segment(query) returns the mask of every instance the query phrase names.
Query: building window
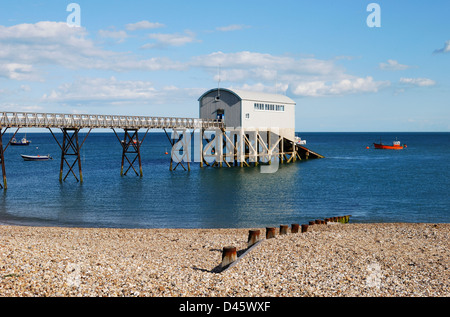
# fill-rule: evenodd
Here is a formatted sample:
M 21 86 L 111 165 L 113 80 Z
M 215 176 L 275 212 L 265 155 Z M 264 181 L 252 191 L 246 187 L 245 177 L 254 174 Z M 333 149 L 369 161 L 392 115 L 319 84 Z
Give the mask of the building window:
M 271 111 L 284 112 L 285 110 L 285 106 L 283 105 L 268 104 L 254 103 L 254 110 L 263 111 Z
M 250 114 L 248 113 L 246 113 L 245 116 L 246 119 L 249 119 L 250 118 Z

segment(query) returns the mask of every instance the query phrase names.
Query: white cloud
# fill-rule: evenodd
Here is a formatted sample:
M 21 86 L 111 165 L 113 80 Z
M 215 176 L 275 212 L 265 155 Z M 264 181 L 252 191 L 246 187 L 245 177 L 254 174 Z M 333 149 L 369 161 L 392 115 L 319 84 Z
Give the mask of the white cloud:
M 399 70 L 403 70 L 411 68 L 411 66 L 398 63 L 398 61 L 389 59 L 387 62 L 388 63 L 380 63 L 379 65 L 380 69 L 385 70 L 391 70 L 395 71 Z
M 0 26 L 0 76 L 16 80 L 37 80 L 44 76 L 43 66 L 61 66 L 68 69 L 81 70 L 103 70 L 119 72 L 172 70 L 181 71 L 203 69 L 218 80 L 218 67 L 221 66 L 221 81 L 250 88 L 286 92 L 288 86 L 293 94 L 301 96 L 314 96 L 348 94 L 363 92 L 375 92 L 389 83 L 376 81 L 372 77 L 354 76 L 346 73 L 345 69 L 339 65 L 337 59 L 327 60 L 310 57 L 298 57 L 291 55 L 275 55 L 264 53 L 245 51 L 231 53 L 217 52 L 193 57 L 187 62 L 174 61 L 166 57 L 152 57 L 143 59 L 129 52 L 116 52 L 103 49 L 88 37 L 88 33 L 83 27 L 71 28 L 66 23 L 45 21 L 34 24 L 21 24 L 9 27 Z M 123 87 L 116 86 L 117 82 L 112 80 L 95 82 L 91 79 L 84 82 L 76 81 L 69 85 L 63 85 L 43 97 L 47 100 L 64 99 L 63 92 L 67 93 L 67 98 L 82 98 L 87 95 L 90 100 L 96 95 L 100 98 L 104 98 L 108 95 L 120 99 L 126 96 L 125 92 L 135 93 L 137 97 L 144 95 L 147 99 L 152 91 L 150 83 L 145 82 L 146 94 L 136 86 L 131 90 L 131 85 L 145 84 L 141 82 L 122 81 Z M 197 41 L 195 34 L 189 31 L 179 34 L 149 34 L 156 43 L 151 43 L 146 47 L 180 46 Z M 119 39 L 127 36 L 125 31 L 103 30 L 100 35 Z M 91 90 L 90 87 L 100 87 L 96 90 Z M 106 89 L 113 86 L 115 91 Z
M 450 40 L 446 41 L 443 48 L 435 50 L 434 53 L 449 53 L 450 51 Z
M 176 33 L 172 34 L 156 33 L 150 34 L 147 36 L 151 39 L 155 39 L 156 43 L 149 43 L 142 46 L 142 48 L 155 48 L 160 47 L 177 46 L 182 46 L 189 43 L 198 42 L 194 33 L 186 30 L 184 34 Z
M 115 106 L 124 107 L 132 106 L 135 111 L 140 111 L 143 109 L 144 113 L 151 107 L 155 105 L 173 105 L 188 104 L 195 100 L 204 92 L 204 88 L 180 88 L 173 85 L 169 85 L 158 88 L 151 81 L 133 80 L 120 80 L 114 77 L 106 78 L 88 78 L 80 78 L 70 83 L 65 83 L 41 97 L 41 102 L 47 104 L 56 104 L 75 105 L 79 108 L 88 108 L 93 105 L 106 108 Z M 162 112 L 165 107 L 158 107 L 154 110 Z
M 293 94 L 300 96 L 310 96 L 314 97 L 330 95 L 341 95 L 359 93 L 371 93 L 378 92 L 380 88 L 390 85 L 389 81 L 374 81 L 370 75 L 364 78 L 350 78 L 332 82 L 323 81 L 314 81 L 295 84 L 291 89 Z
M 62 22 L 54 22 L 45 21 L 32 24 L 21 24 L 8 27 L 0 26 L 0 76 L 16 80 L 41 80 L 44 73 L 39 70 L 39 66 L 57 65 L 70 69 L 87 69 L 110 70 L 122 72 L 135 70 L 146 71 L 181 69 L 185 68 L 182 64 L 163 57 L 156 57 L 145 59 L 140 59 L 129 53 L 125 53 L 109 51 L 97 46 L 88 36 L 86 30 L 82 27 L 73 28 Z M 126 33 L 119 31 L 101 31 L 100 35 L 118 38 L 125 37 Z
M 117 31 L 113 29 L 111 30 L 99 30 L 98 33 L 101 37 L 105 38 L 109 38 L 117 40 L 119 43 L 123 42 L 127 37 L 128 39 L 128 35 L 125 31 L 121 30 Z
M 62 22 L 52 22 L 44 21 L 33 24 L 21 24 L 9 27 L 0 26 L 0 44 L 2 47 L 2 51 L 0 55 L 0 62 L 8 62 L 12 64 L 29 65 L 33 67 L 38 64 L 55 64 L 70 68 L 84 67 L 87 65 L 94 67 L 99 59 L 106 59 L 112 56 L 116 55 L 116 53 L 106 51 L 96 47 L 92 41 L 86 38 L 87 33 L 83 27 L 73 28 Z
M 427 86 L 433 86 L 437 83 L 435 81 L 427 78 L 400 78 L 400 82 L 406 84 L 407 84 L 424 87 Z
M 146 29 L 150 29 L 161 28 L 165 26 L 166 25 L 156 22 L 150 22 L 145 20 L 135 23 L 127 24 L 126 27 L 126 29 L 130 31 Z
M 285 92 L 289 88 L 294 95 L 314 97 L 328 95 L 338 95 L 373 92 L 390 85 L 390 81 L 375 81 L 372 76 L 360 77 L 347 74 L 343 68 L 337 65 L 335 61 L 312 58 L 295 58 L 291 56 L 282 56 L 244 51 L 245 52 L 229 53 L 217 52 L 204 56 L 197 56 L 192 59 L 191 64 L 196 67 L 203 67 L 215 75 L 214 80 L 218 80 L 218 69 L 220 64 L 220 81 L 229 81 L 235 85 L 240 82 L 244 83 L 242 88 L 246 87 L 255 90 L 262 90 L 281 93 Z
M 42 99 L 46 101 L 62 102 L 77 101 L 113 101 L 136 100 L 144 100 L 154 98 L 156 94 L 156 90 L 154 87 L 152 82 L 144 81 L 130 81 L 118 80 L 114 77 L 109 78 L 81 78 L 72 83 L 61 84 L 57 89 L 48 94 L 44 94 Z
M 154 57 L 152 58 L 139 60 L 132 56 L 125 55 L 121 55 L 116 58 L 106 62 L 98 66 L 98 69 L 112 70 L 120 72 L 131 71 L 148 71 L 171 70 L 185 70 L 187 66 L 181 62 L 173 61 L 171 59 L 164 57 Z
M 84 28 L 72 28 L 67 25 L 67 23 L 61 22 L 42 21 L 34 24 L 25 23 L 8 27 L 0 26 L 0 40 L 8 40 L 6 39 L 14 40 L 21 39 L 25 41 L 38 43 L 43 39 L 45 39 L 51 43 L 55 43 L 55 39 L 59 42 L 63 39 L 72 39 L 73 35 L 76 34 L 85 33 Z
M 216 30 L 224 32 L 235 31 L 244 29 L 249 28 L 249 26 L 236 24 L 234 24 L 230 25 L 221 27 L 217 27 Z
M 28 64 L 12 63 L 2 63 L 0 66 L 0 76 L 8 79 L 19 80 L 29 80 L 33 81 L 38 80 L 39 77 L 34 69 L 32 65 Z
M 329 61 L 310 58 L 295 59 L 294 57 L 286 56 L 277 56 L 269 54 L 245 51 L 233 53 L 224 53 L 219 51 L 206 55 L 198 56 L 193 58 L 190 64 L 197 67 L 203 67 L 215 70 L 220 66 L 222 66 L 226 75 L 227 69 L 236 70 L 241 70 L 245 75 L 249 76 L 252 74 L 259 76 L 263 73 L 271 72 L 272 76 L 265 76 L 269 79 L 274 80 L 278 74 L 305 75 L 328 75 L 340 72 L 340 67 L 336 66 L 333 61 Z
M 278 94 L 286 94 L 290 85 L 283 83 L 278 83 L 274 85 L 266 85 L 262 83 L 251 84 L 244 84 L 240 86 L 236 86 L 236 87 L 232 86 L 230 87 L 231 89 L 236 88 L 234 89 L 253 91 L 269 93 Z

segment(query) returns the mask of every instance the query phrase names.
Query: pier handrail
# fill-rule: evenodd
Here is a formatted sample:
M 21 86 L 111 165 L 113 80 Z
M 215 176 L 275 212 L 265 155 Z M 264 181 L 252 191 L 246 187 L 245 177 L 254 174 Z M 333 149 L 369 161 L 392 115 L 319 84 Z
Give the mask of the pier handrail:
M 0 127 L 37 128 L 124 128 L 128 129 L 153 128 L 163 128 L 172 129 L 181 128 L 186 129 L 209 128 L 213 127 L 224 128 L 224 123 L 220 120 L 192 118 L 166 117 L 137 116 L 125 115 L 109 115 L 85 114 L 40 113 L 18 112 L 0 112 Z

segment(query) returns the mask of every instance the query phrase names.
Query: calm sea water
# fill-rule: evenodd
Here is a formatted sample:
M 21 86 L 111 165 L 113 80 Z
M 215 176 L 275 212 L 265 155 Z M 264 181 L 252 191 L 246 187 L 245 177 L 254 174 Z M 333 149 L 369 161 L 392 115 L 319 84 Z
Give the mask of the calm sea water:
M 78 183 L 70 174 L 65 182 L 59 183 L 60 149 L 49 132 L 27 134 L 32 143 L 29 147 L 8 147 L 5 156 L 8 189 L 0 191 L 0 223 L 20 225 L 86 227 L 143 228 L 242 228 L 276 226 L 282 224 L 301 223 L 320 218 L 350 214 L 352 222 L 450 222 L 450 133 L 300 133 L 310 149 L 325 156 L 326 158 L 281 165 L 275 174 L 262 174 L 259 167 L 245 168 L 201 168 L 194 162 L 189 173 L 179 167 L 176 171 L 169 171 L 170 157 L 164 153 L 170 150 L 170 145 L 164 133 L 152 133 L 147 136 L 141 149 L 144 177 L 136 177 L 132 171 L 126 176 L 120 176 L 121 147 L 113 133 L 90 133 L 82 149 L 83 183 Z M 409 147 L 400 151 L 365 149 L 380 139 L 387 143 L 397 138 Z M 42 162 L 25 162 L 19 154 L 51 154 L 54 160 Z

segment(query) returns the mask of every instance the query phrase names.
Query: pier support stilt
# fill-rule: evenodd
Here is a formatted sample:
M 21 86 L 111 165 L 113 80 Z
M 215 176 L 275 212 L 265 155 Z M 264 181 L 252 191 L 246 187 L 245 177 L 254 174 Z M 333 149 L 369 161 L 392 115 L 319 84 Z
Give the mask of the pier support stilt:
M 127 175 L 128 171 L 132 168 L 136 175 L 141 177 L 143 176 L 142 161 L 141 162 L 140 148 L 149 130 L 148 128 L 142 140 L 139 140 L 139 136 L 138 131 L 140 129 L 124 129 L 124 138 L 125 139 L 121 140 L 114 129 L 113 130 L 115 134 L 122 146 L 121 174 L 121 176 Z M 136 161 L 138 159 L 139 169 L 139 174 L 133 165 Z M 129 165 L 124 173 L 124 167 L 125 159 Z M 132 160 L 128 157 L 130 154 L 135 156 Z
M 3 140 L 2 142 L 4 132 L 1 132 L 1 129 L 0 132 L 0 158 L 2 169 L 3 185 L 0 184 L 0 188 L 7 189 L 6 171 L 5 164 L 4 155 Z M 6 132 L 6 129 L 5 130 Z
M 5 164 L 4 153 L 10 144 L 11 142 L 15 137 L 20 128 L 17 128 L 13 135 L 6 145 L 7 146 L 3 147 L 3 136 L 6 132 L 8 130 L 8 126 L 3 130 L 1 126 L 0 128 L 0 159 L 2 174 L 3 181 L 3 185 L 0 184 L 0 189 L 7 189 L 6 167 Z
M 61 145 L 53 132 L 50 128 L 48 128 L 54 138 L 61 149 L 61 158 L 59 178 L 60 181 L 65 181 L 67 177 L 71 172 L 77 181 L 82 183 L 83 179 L 81 161 L 80 152 L 83 145 L 87 137 L 92 129 L 89 130 L 82 143 L 80 144 L 78 136 L 79 134 L 80 128 L 62 128 L 61 130 L 63 134 L 63 141 Z M 65 176 L 63 178 L 64 163 L 66 163 L 68 170 Z M 78 178 L 74 170 L 74 166 L 78 163 Z M 73 162 L 69 163 L 70 157 L 74 157 Z
M 191 136 L 190 132 L 186 129 L 173 129 L 172 137 L 169 135 L 165 128 L 163 129 L 171 145 L 171 155 L 170 166 L 169 170 L 171 171 L 175 170 L 180 165 L 186 171 L 190 171 L 190 159 L 189 155 L 191 144 Z M 177 164 L 173 168 L 174 158 L 175 158 Z M 187 168 L 184 166 L 183 161 L 186 162 Z

